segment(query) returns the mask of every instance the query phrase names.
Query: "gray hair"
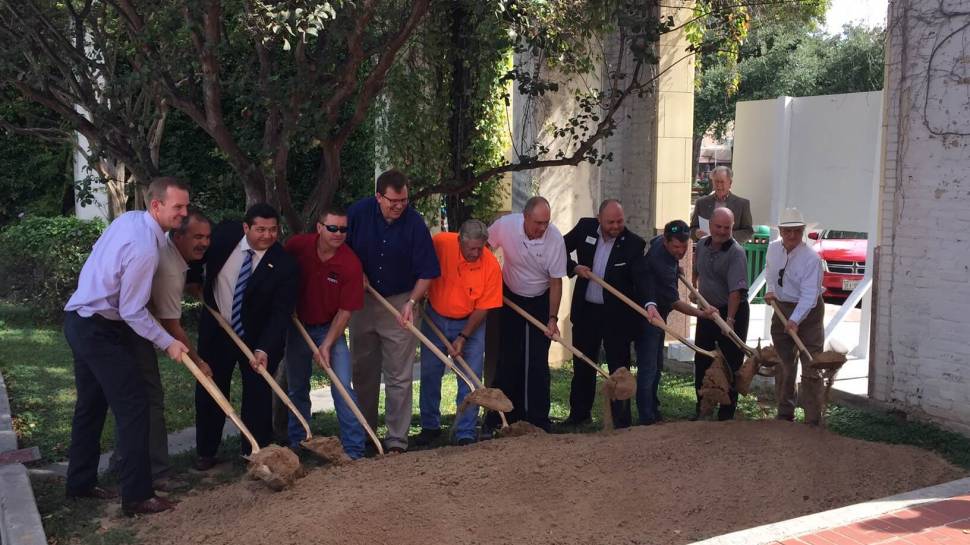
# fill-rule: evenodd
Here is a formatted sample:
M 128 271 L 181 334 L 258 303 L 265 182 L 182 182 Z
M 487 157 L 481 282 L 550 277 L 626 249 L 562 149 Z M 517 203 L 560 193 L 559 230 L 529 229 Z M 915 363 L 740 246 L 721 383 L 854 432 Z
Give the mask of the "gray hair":
M 539 204 L 544 204 L 551 209 L 551 205 L 547 199 L 541 196 L 534 196 L 527 200 L 523 209 L 523 215 L 527 215 L 531 213 Z
M 488 229 L 485 223 L 476 219 L 469 219 L 462 223 L 458 232 L 460 242 L 463 242 L 471 240 L 487 241 L 489 237 Z
M 728 179 L 733 181 L 733 173 L 730 167 L 724 166 L 716 166 L 710 173 L 709 176 L 712 180 L 716 174 L 721 173 L 725 173 Z

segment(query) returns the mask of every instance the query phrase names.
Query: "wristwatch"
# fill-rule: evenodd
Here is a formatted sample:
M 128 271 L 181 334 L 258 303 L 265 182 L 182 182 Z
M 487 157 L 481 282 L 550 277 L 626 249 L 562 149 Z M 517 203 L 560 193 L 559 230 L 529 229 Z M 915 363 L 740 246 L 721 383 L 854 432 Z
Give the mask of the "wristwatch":
M 414 299 L 410 298 L 407 301 L 407 303 L 409 303 L 413 305 L 416 305 L 416 301 Z
M 468 338 L 464 333 L 460 332 L 459 332 L 457 336 L 462 338 L 463 339 L 468 340 Z

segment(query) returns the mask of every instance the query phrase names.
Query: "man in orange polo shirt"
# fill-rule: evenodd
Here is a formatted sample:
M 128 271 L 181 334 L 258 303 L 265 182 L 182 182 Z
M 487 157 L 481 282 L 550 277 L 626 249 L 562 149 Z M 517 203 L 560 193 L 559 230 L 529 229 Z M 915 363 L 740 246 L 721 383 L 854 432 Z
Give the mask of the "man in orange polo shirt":
M 462 223 L 458 233 L 440 233 L 433 237 L 434 248 L 441 267 L 441 276 L 432 280 L 428 294 L 429 304 L 424 320 L 432 320 L 453 345 L 452 357 L 460 353 L 480 378 L 484 360 L 485 332 L 484 321 L 489 309 L 502 307 L 502 282 L 501 269 L 497 260 L 485 246 L 488 236 L 487 226 L 481 221 L 472 219 Z M 431 351 L 421 347 L 421 362 L 420 410 L 422 430 L 414 442 L 420 446 L 427 445 L 441 434 L 440 413 L 441 382 L 445 366 Z M 477 405 L 471 405 L 456 417 L 454 435 L 458 445 L 467 445 L 477 441 Z M 422 332 L 443 351 L 448 351 L 425 321 L 422 326 Z M 469 391 L 466 384 L 456 377 L 458 388 L 456 403 L 459 407 Z

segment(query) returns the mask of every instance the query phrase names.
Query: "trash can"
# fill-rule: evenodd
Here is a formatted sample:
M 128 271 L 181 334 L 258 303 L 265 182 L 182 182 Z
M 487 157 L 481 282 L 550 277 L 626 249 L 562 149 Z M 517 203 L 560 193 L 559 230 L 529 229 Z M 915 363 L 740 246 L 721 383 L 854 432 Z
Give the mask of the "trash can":
M 743 245 L 746 253 L 747 263 L 747 276 L 748 284 L 751 285 L 757 276 L 759 276 L 766 266 L 766 256 L 768 244 L 770 237 L 770 227 L 766 225 L 759 225 L 754 227 L 754 232 L 751 241 Z M 765 291 L 763 287 L 751 302 L 760 304 L 764 302 L 763 298 Z

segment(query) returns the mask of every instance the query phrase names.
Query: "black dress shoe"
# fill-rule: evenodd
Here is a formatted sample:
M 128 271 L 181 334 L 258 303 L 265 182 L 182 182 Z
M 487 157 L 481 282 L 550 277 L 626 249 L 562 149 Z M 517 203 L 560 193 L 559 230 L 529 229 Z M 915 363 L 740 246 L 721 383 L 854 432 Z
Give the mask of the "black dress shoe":
M 415 446 L 427 446 L 440 437 L 442 432 L 441 429 L 426 429 L 422 428 L 421 432 L 415 437 L 414 442 Z
M 150 514 L 157 513 L 173 509 L 175 507 L 175 503 L 169 500 L 154 496 L 146 500 L 132 504 L 123 504 L 122 509 L 125 516 L 131 517 L 138 514 Z
M 193 469 L 197 471 L 204 472 L 209 470 L 219 464 L 219 460 L 215 457 L 203 457 L 205 456 L 196 458 L 193 464 Z
M 464 438 L 459 438 L 457 441 L 457 445 L 460 446 L 467 446 L 476 443 L 476 440 L 472 438 L 466 437 L 462 437 Z
M 407 452 L 407 449 L 403 447 L 399 446 L 393 446 L 386 449 L 386 453 L 391 454 L 402 454 Z
M 79 492 L 74 492 L 70 491 L 66 492 L 66 496 L 70 499 L 90 498 L 103 500 L 114 499 L 119 496 L 118 490 L 111 488 L 106 488 L 98 486 L 95 486 L 90 489 Z

